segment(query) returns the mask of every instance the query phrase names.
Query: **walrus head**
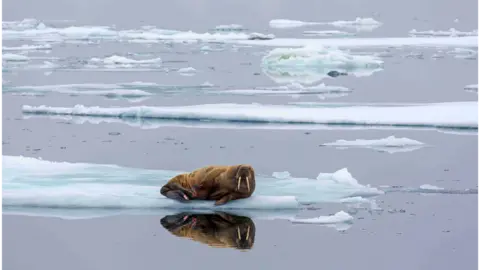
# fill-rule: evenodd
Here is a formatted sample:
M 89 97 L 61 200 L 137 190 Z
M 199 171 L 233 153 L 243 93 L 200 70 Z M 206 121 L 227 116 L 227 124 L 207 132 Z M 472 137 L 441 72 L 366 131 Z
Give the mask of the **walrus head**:
M 247 192 L 251 194 L 254 191 L 255 187 L 255 173 L 253 167 L 249 165 L 245 165 L 241 164 L 243 165 L 238 165 L 234 177 L 236 184 L 236 191 L 241 191 L 241 187 L 246 188 Z

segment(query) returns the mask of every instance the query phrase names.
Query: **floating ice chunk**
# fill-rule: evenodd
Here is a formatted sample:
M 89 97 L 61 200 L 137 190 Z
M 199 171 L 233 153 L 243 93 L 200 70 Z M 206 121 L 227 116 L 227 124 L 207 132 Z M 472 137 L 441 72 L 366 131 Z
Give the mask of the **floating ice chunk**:
M 11 29 L 15 30 L 19 30 L 30 29 L 38 27 L 42 23 L 32 18 L 27 18 L 20 21 L 3 21 L 2 24 L 2 29 L 5 30 Z
M 317 47 L 309 46 L 301 48 L 277 48 L 269 52 L 262 60 L 262 69 L 267 75 L 277 82 L 296 82 L 311 83 L 329 77 L 330 72 L 352 74 L 358 77 L 371 75 L 372 73 L 383 69 L 383 61 L 378 57 L 371 55 L 354 55 L 338 49 L 319 46 Z
M 2 50 L 5 51 L 27 51 L 46 50 L 51 50 L 52 46 L 49 44 L 40 44 L 38 45 L 25 45 L 14 47 L 2 47 Z
M 423 184 L 425 185 L 421 185 L 420 188 L 421 189 L 429 190 L 433 190 L 437 191 L 439 190 L 443 190 L 445 189 L 437 186 L 436 186 L 428 184 Z
M 329 37 L 342 37 L 355 36 L 355 34 L 343 31 L 333 30 L 324 30 L 322 31 L 303 31 L 303 35 L 308 36 Z
M 291 176 L 289 172 L 287 171 L 283 171 L 285 172 L 274 172 L 272 175 L 274 178 L 283 179 L 291 178 Z
M 58 27 L 48 26 L 35 20 L 22 23 L 26 26 L 20 27 L 21 24 L 13 22 L 9 24 L 2 23 L 4 27 L 2 35 L 4 40 L 22 40 L 27 39 L 49 41 L 80 41 L 103 40 L 114 40 L 136 42 L 157 42 L 161 41 L 182 42 L 190 42 L 200 40 L 204 41 L 209 40 L 217 41 L 235 39 L 257 39 L 260 37 L 255 34 L 232 32 L 222 33 L 197 33 L 190 31 L 182 31 L 163 29 L 158 29 L 152 26 L 144 26 L 139 29 L 117 30 L 113 27 L 99 26 L 80 26 Z M 271 35 L 264 35 L 262 39 L 275 38 Z
M 454 56 L 454 57 L 459 59 L 476 60 L 478 56 L 478 50 L 474 50 L 465 48 L 456 48 L 451 51 L 448 51 L 447 53 Z
M 192 67 L 188 67 L 186 68 L 181 68 L 177 71 L 182 75 L 186 75 L 190 76 L 194 75 L 194 74 L 196 71 L 196 69 Z
M 254 89 L 243 89 L 221 90 L 213 90 L 206 93 L 221 93 L 241 95 L 300 95 L 323 94 L 335 94 L 348 93 L 352 91 L 348 88 L 340 86 L 328 86 L 323 83 L 315 86 L 304 86 L 300 84 L 296 83 L 292 83 L 287 85 L 282 86 L 268 87 L 258 87 Z
M 353 220 L 353 217 L 347 213 L 343 211 L 340 211 L 333 215 L 329 216 L 324 216 L 313 218 L 306 218 L 304 219 L 296 218 L 289 220 L 293 223 L 312 224 L 329 224 L 342 223 L 349 222 Z
M 471 85 L 467 85 L 464 87 L 464 91 L 465 90 L 469 92 L 477 92 L 478 94 L 478 84 L 469 84 Z
M 381 23 L 377 21 L 372 18 L 361 18 L 357 17 L 354 21 L 342 21 L 342 20 L 330 22 L 311 22 L 295 20 L 281 19 L 276 19 L 269 22 L 270 27 L 275 28 L 293 28 L 306 26 L 321 25 L 331 25 L 337 27 L 348 28 L 352 28 L 358 31 L 371 31 L 377 27 L 381 26 Z
M 230 24 L 228 25 L 219 25 L 215 27 L 215 30 L 218 31 L 243 31 L 247 29 L 242 25 L 238 24 Z
M 406 46 L 411 47 L 450 47 L 454 46 L 461 47 L 478 47 L 478 37 L 467 36 L 465 37 L 410 37 L 388 38 L 331 38 L 327 39 L 297 38 L 276 38 L 272 40 L 257 41 L 255 40 L 225 40 L 224 43 L 230 43 L 248 45 L 278 47 L 293 47 L 316 46 L 334 46 L 340 48 L 361 48 L 396 47 L 402 47 Z
M 337 140 L 336 142 L 321 144 L 324 146 L 334 146 L 340 148 L 360 147 L 374 149 L 383 152 L 387 152 L 392 153 L 413 151 L 418 149 L 424 146 L 424 143 L 414 140 L 407 138 L 397 138 L 394 136 L 390 136 L 385 138 L 379 139 L 373 139 L 369 140 L 363 139 L 357 139 L 352 141 L 342 140 Z
M 342 20 L 329 23 L 330 25 L 342 28 L 345 28 L 354 29 L 359 32 L 367 32 L 372 31 L 382 25 L 382 23 L 372 18 L 362 18 L 358 17 L 355 20 L 351 21 L 342 21 Z
M 24 55 L 15 54 L 9 53 L 5 53 L 7 54 L 2 54 L 2 57 L 3 61 L 16 62 L 22 62 L 29 61 L 29 57 L 28 57 Z
M 114 212 L 123 209 L 202 209 L 213 210 L 218 209 L 259 210 L 294 210 L 304 208 L 303 203 L 337 202 L 352 195 L 359 196 L 374 196 L 383 194 L 379 189 L 363 186 L 357 183 L 353 185 L 346 181 L 340 182 L 327 179 L 320 181 L 304 178 L 291 178 L 279 179 L 258 175 L 255 195 L 247 199 L 232 201 L 225 205 L 216 207 L 212 201 L 193 201 L 186 204 L 167 199 L 159 194 L 159 188 L 171 178 L 181 172 L 174 171 L 138 169 L 122 167 L 114 165 L 105 165 L 82 163 L 53 162 L 32 158 L 23 157 L 3 156 L 3 201 L 4 211 L 10 208 L 22 209 L 28 212 L 30 208 L 41 209 L 55 208 L 67 211 L 74 209 L 101 209 Z
M 474 36 L 478 36 L 478 31 L 474 30 L 470 32 L 465 32 L 459 31 L 454 28 L 450 28 L 449 30 L 445 31 L 440 30 L 440 31 L 431 30 L 425 31 L 418 31 L 415 29 L 410 30 L 409 33 L 411 36 L 420 37 L 457 37 Z
M 99 58 L 92 58 L 91 61 L 94 62 L 102 62 L 107 65 L 110 64 L 114 65 L 119 64 L 146 64 L 157 63 L 161 63 L 161 58 L 159 58 L 140 60 L 130 59 L 122 56 L 114 55 L 112 56 L 101 59 Z
M 114 107 L 110 108 L 94 107 L 86 107 L 82 105 L 77 105 L 73 107 L 65 107 L 33 106 L 25 105 L 21 108 L 24 113 L 37 114 L 64 115 L 93 116 L 131 118 L 139 119 L 141 118 L 183 121 L 202 121 L 206 120 L 218 122 L 258 123 L 310 124 L 355 125 L 372 127 L 377 126 L 405 127 L 456 128 L 478 129 L 478 102 L 451 102 L 449 103 L 437 103 L 407 106 L 348 106 L 332 108 L 324 107 L 296 107 L 285 105 L 237 104 L 211 104 L 184 106 L 150 107 L 146 106 L 132 107 Z
M 319 22 L 308 22 L 296 20 L 282 19 L 274 19 L 269 22 L 270 27 L 275 28 L 292 28 L 301 27 L 309 25 L 320 25 L 324 23 Z

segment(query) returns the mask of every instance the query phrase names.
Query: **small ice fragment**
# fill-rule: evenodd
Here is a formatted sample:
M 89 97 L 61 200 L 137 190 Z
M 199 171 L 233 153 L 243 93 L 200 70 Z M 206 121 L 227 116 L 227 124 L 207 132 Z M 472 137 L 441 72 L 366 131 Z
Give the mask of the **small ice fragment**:
M 428 184 L 423 184 L 425 185 L 421 185 L 420 188 L 420 189 L 429 190 L 441 190 L 445 189 L 437 186 L 436 186 Z
M 192 67 L 188 67 L 184 68 L 181 68 L 177 71 L 180 73 L 191 73 L 196 72 L 196 69 Z
M 2 59 L 5 61 L 18 62 L 22 62 L 27 61 L 30 59 L 26 56 L 17 54 L 7 53 L 2 55 Z
M 290 220 L 292 223 L 313 224 L 329 224 L 342 223 L 349 222 L 353 220 L 353 217 L 347 213 L 343 211 L 340 211 L 333 215 L 327 216 L 322 216 L 314 218 L 308 218 L 304 219 L 294 218 Z
M 288 171 L 284 171 L 282 172 L 273 172 L 272 176 L 278 179 L 286 179 L 291 178 L 291 176 L 289 172 Z

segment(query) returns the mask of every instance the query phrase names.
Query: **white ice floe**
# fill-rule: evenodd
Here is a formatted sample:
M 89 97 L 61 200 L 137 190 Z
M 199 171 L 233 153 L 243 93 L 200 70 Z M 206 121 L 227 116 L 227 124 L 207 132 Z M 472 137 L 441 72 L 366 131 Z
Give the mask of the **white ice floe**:
M 447 52 L 447 54 L 452 55 L 456 58 L 459 59 L 473 60 L 477 60 L 478 56 L 478 49 L 472 50 L 474 49 L 462 48 L 455 48 L 452 50 Z
M 440 30 L 440 31 L 431 30 L 425 31 L 418 31 L 415 29 L 410 30 L 409 33 L 411 36 L 420 37 L 457 37 L 474 36 L 478 36 L 478 31 L 476 30 L 468 32 L 459 31 L 454 28 L 450 28 L 449 30 L 445 31 Z
M 300 48 L 278 48 L 271 50 L 268 54 L 263 57 L 261 66 L 264 73 L 277 83 L 286 83 L 297 82 L 310 84 L 329 77 L 330 72 L 334 72 L 343 73 L 360 77 L 369 76 L 378 71 L 383 70 L 383 60 L 377 56 L 369 55 L 357 55 L 337 49 L 320 46 L 308 46 Z
M 279 95 L 318 95 L 327 97 L 331 97 L 330 95 L 331 93 L 333 97 L 338 94 L 342 94 L 346 95 L 352 91 L 351 89 L 345 87 L 339 86 L 327 85 L 323 83 L 318 85 L 310 86 L 304 86 L 298 83 L 293 83 L 281 86 L 269 87 L 258 87 L 251 89 L 241 89 L 219 90 L 215 90 L 207 91 L 207 93 L 234 94 L 232 95 L 253 95 L 251 96 L 262 95 L 272 96 Z
M 187 68 L 182 68 L 178 69 L 178 71 L 176 72 L 178 72 L 182 75 L 187 76 L 191 76 L 195 74 L 196 73 L 196 69 L 192 67 L 185 67 Z
M 302 38 L 277 38 L 270 40 L 256 41 L 258 40 L 236 40 L 224 41 L 227 43 L 261 46 L 276 47 L 293 47 L 316 46 L 329 46 L 341 48 L 367 48 L 390 47 L 463 47 L 478 47 L 478 38 L 473 36 L 467 36 L 465 37 L 420 37 L 376 38 L 330 38 L 326 39 Z
M 112 212 L 131 209 L 171 209 L 184 210 L 188 209 L 253 210 L 297 210 L 305 208 L 304 203 L 330 202 L 334 203 L 351 196 L 359 196 L 366 197 L 380 195 L 384 193 L 375 188 L 362 185 L 352 178 L 347 181 L 343 179 L 345 172 L 324 174 L 319 180 L 304 178 L 298 178 L 278 179 L 258 174 L 255 195 L 246 199 L 233 201 L 221 206 L 214 206 L 212 201 L 193 201 L 188 204 L 181 203 L 165 198 L 159 194 L 159 188 L 172 177 L 182 172 L 162 170 L 151 170 L 130 168 L 113 165 L 105 165 L 82 163 L 53 162 L 32 158 L 17 156 L 3 156 L 3 201 L 4 211 L 8 212 L 10 208 L 26 212 L 42 209 L 56 208 L 65 212 L 75 209 L 88 209 L 92 210 L 101 209 Z
M 400 106 L 353 106 L 331 107 L 302 107 L 286 105 L 238 104 L 209 104 L 186 106 L 151 107 L 147 106 L 129 107 L 88 107 L 81 105 L 70 107 L 31 106 L 25 105 L 21 108 L 24 114 L 36 114 L 104 117 L 127 119 L 156 119 L 164 121 L 197 122 L 201 124 L 231 122 L 247 124 L 262 124 L 305 125 L 350 126 L 354 126 L 366 128 L 380 127 L 401 128 L 443 128 L 478 129 L 478 102 L 450 102 Z
M 23 40 L 27 39 L 41 41 L 53 41 L 57 42 L 68 41 L 113 40 L 135 42 L 151 42 L 170 41 L 174 42 L 197 41 L 218 41 L 236 39 L 273 39 L 274 35 L 261 34 L 257 33 L 231 32 L 221 33 L 222 32 L 210 33 L 198 33 L 190 31 L 182 31 L 163 29 L 159 29 L 152 26 L 145 26 L 138 29 L 134 29 L 118 30 L 113 27 L 103 26 L 80 26 L 58 27 L 50 26 L 35 20 L 33 23 L 29 21 L 25 23 L 6 25 L 9 27 L 4 27 L 2 34 L 3 40 Z
M 94 95 L 103 96 L 111 98 L 119 98 L 136 99 L 144 97 L 148 97 L 152 95 L 166 93 L 170 94 L 178 92 L 197 90 L 198 91 L 205 91 L 212 88 L 214 86 L 198 85 L 186 85 L 182 86 L 178 85 L 162 85 L 157 83 L 136 81 L 138 82 L 120 83 L 112 84 L 96 83 L 74 84 L 42 85 L 30 85 L 20 86 L 4 85 L 2 91 L 5 93 L 12 93 L 16 95 L 28 95 L 32 94 L 39 95 L 43 95 L 49 93 L 58 93 L 74 95 Z
M 29 57 L 24 55 L 8 53 L 4 54 L 2 54 L 2 59 L 3 61 L 14 62 L 24 62 L 29 61 Z
M 464 91 L 465 90 L 469 92 L 474 92 L 478 93 L 478 84 L 469 84 L 471 85 L 467 85 L 464 87 Z
M 353 221 L 353 217 L 347 213 L 343 211 L 341 211 L 334 214 L 335 215 L 317 217 L 313 218 L 296 218 L 289 220 L 293 223 L 310 224 L 328 224 L 343 223 Z
M 333 30 L 332 30 L 312 31 L 314 30 L 310 31 L 303 31 L 303 35 L 308 36 L 328 37 L 342 37 L 355 36 L 355 34 L 343 31 Z
M 2 51 L 34 51 L 47 50 L 51 50 L 52 46 L 49 44 L 40 44 L 36 45 L 24 45 L 13 47 L 2 47 Z
M 354 21 L 347 21 L 343 20 L 330 22 L 312 22 L 295 20 L 283 19 L 274 19 L 269 22 L 270 27 L 275 28 L 294 28 L 307 26 L 322 25 L 329 25 L 337 27 L 348 28 L 354 29 L 358 31 L 371 31 L 378 27 L 383 23 L 381 23 L 372 18 L 361 18 L 357 17 Z
M 158 68 L 162 66 L 162 62 L 161 58 L 146 59 L 142 59 L 138 60 L 129 58 L 122 56 L 117 55 L 113 55 L 108 57 L 102 58 L 91 58 L 85 66 L 87 68 L 91 68 L 95 69 L 97 68 L 118 69 L 122 69 L 127 68 L 125 69 L 146 68 Z
M 336 147 L 341 149 L 354 148 L 366 148 L 373 149 L 378 151 L 392 153 L 413 151 L 421 148 L 425 146 L 425 144 L 421 142 L 407 138 L 398 138 L 394 136 L 390 136 L 380 139 L 358 139 L 350 141 L 346 140 L 338 140 L 334 142 L 330 143 L 325 143 L 321 145 L 326 146 L 331 146 Z
M 229 24 L 227 25 L 219 25 L 215 27 L 215 30 L 218 31 L 243 31 L 247 29 L 242 25 L 238 24 Z

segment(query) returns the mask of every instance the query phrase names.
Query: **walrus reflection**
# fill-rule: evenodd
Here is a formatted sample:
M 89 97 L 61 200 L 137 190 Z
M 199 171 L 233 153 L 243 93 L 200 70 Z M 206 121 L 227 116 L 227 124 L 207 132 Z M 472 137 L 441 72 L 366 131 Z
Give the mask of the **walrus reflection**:
M 255 236 L 255 223 L 248 217 L 240 216 L 229 214 L 222 212 L 218 212 L 214 214 L 205 214 L 186 212 L 177 214 L 164 216 L 160 221 L 161 225 L 173 234 L 179 237 L 184 237 L 217 248 L 233 248 L 241 250 L 247 250 L 253 247 Z

